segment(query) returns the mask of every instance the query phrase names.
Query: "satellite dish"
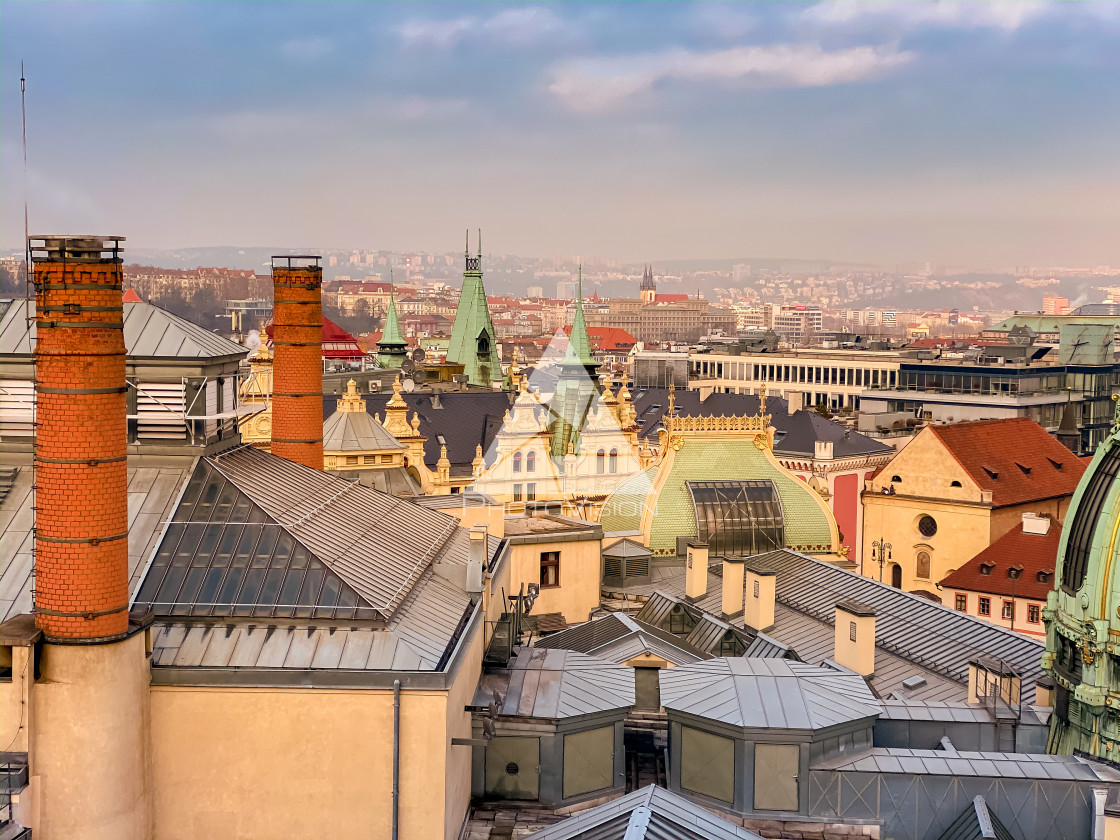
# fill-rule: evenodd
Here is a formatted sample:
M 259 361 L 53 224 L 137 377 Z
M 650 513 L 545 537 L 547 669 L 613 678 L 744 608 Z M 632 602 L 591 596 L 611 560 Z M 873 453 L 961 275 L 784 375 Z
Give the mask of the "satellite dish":
M 410 393 L 414 391 L 416 386 L 414 381 L 410 378 L 405 378 L 402 383 L 402 387 L 404 391 Z
M 245 346 L 250 350 L 256 352 L 261 346 L 263 341 L 258 330 L 251 330 L 245 340 Z
M 401 364 L 401 368 L 402 372 L 408 375 L 412 374 L 415 369 L 415 365 L 413 361 L 409 359 L 405 359 Z
M 421 348 L 417 348 L 412 352 L 411 357 L 414 362 L 420 363 L 425 361 L 426 356 L 425 351 Z
M 418 369 L 414 371 L 413 376 L 416 385 L 423 385 L 426 379 L 426 372 L 422 369 Z

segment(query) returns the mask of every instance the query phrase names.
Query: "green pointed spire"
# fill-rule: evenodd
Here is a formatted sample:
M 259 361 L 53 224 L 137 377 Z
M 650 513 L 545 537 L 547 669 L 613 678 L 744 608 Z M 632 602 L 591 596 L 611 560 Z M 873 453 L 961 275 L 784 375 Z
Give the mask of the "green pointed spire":
M 447 352 L 447 361 L 463 365 L 470 384 L 492 387 L 493 382 L 502 380 L 502 374 L 495 332 L 487 304 L 486 295 L 482 280 L 481 259 L 481 232 L 479 232 L 479 256 L 471 256 L 468 229 L 462 290 Z
M 576 306 L 576 311 L 564 361 L 566 363 L 577 363 L 592 370 L 599 365 L 594 358 L 588 333 L 583 308 L 582 277 L 582 268 L 580 264 L 578 279 Z
M 395 303 L 395 289 L 391 276 L 390 299 L 385 318 L 382 336 L 378 344 L 378 353 L 376 359 L 378 366 L 388 369 L 395 369 L 400 367 L 407 354 L 407 342 L 404 337 L 400 325 Z

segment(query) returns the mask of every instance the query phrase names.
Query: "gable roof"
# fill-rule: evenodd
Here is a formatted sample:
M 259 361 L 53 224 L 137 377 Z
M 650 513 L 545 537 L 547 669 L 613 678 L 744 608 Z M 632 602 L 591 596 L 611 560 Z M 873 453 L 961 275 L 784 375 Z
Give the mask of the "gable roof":
M 1021 522 L 1009 531 L 939 582 L 941 587 L 1010 596 L 1045 601 L 1050 590 L 1054 588 L 1054 574 L 1062 529 L 1059 523 L 1052 521 L 1046 535 L 1025 533 Z M 1013 566 L 1021 567 L 1021 576 L 1012 584 L 1007 570 Z M 990 574 L 981 573 L 981 564 L 990 566 Z M 1047 580 L 1039 581 L 1039 572 L 1049 572 Z
M 992 502 L 995 507 L 1012 505 L 1073 494 L 1085 469 L 1085 464 L 1034 421 L 1028 418 L 1010 418 L 999 420 L 985 420 L 927 427 L 966 471 L 978 487 L 992 492 Z
M 989 808 L 983 795 L 976 795 L 973 800 L 961 813 L 956 820 L 939 835 L 938 840 L 1017 840 Z
M 161 615 L 262 615 L 300 618 L 323 614 L 355 618 L 391 618 L 424 574 L 435 562 L 465 562 L 468 537 L 455 518 L 246 446 L 200 460 L 189 487 L 180 499 L 146 571 L 135 602 L 152 605 Z M 187 551 L 213 572 L 178 581 L 170 559 Z M 244 556 L 254 558 L 248 570 L 228 560 L 245 541 Z M 222 592 L 223 581 L 236 568 L 245 581 Z M 256 563 L 277 573 L 274 582 L 263 572 L 254 579 Z M 287 568 L 307 570 L 290 579 L 280 573 Z M 490 542 L 491 556 L 499 541 Z M 470 600 L 460 592 L 464 606 Z
M 705 659 L 711 656 L 692 646 L 686 641 L 655 626 L 641 622 L 623 613 L 613 613 L 601 619 L 586 622 L 540 639 L 534 644 L 537 648 L 570 650 L 593 655 L 620 664 L 646 652 L 678 665 Z
M 249 352 L 247 348 L 150 303 L 127 301 L 123 302 L 124 334 L 126 355 L 131 358 L 190 359 L 225 359 L 243 357 Z M 31 353 L 36 339 L 35 301 L 17 300 L 7 307 L 0 322 L 0 355 L 26 355 Z
M 651 785 L 570 817 L 530 835 L 528 840 L 574 840 L 592 838 L 597 840 L 760 840 L 760 836 L 720 817 L 680 795 L 655 785 Z
M 778 658 L 717 658 L 708 661 L 684 665 L 663 672 L 660 677 L 661 699 L 665 708 L 745 728 L 816 730 L 877 716 L 881 709 L 862 676 L 850 671 L 810 665 Z

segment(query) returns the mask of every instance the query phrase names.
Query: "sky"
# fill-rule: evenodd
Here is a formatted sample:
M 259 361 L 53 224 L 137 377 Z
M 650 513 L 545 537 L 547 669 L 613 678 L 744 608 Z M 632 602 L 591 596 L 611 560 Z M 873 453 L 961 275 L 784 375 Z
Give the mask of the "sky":
M 139 250 L 223 245 L 454 251 L 467 227 L 483 229 L 487 251 L 528 256 L 593 255 L 630 261 L 757 256 L 883 263 L 918 261 L 979 266 L 1120 264 L 1120 2 L 970 2 L 508 3 L 0 2 L 0 247 L 22 247 L 24 196 L 29 197 L 31 233 L 118 233 Z M 22 162 L 19 61 L 26 64 L 28 171 Z

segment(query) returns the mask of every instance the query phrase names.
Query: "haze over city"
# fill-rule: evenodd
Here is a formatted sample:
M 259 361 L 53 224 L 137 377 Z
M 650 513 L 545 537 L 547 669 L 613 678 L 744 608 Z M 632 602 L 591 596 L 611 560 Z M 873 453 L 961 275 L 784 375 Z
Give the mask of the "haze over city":
M 862 3 L 814 4 L 14 4 L 2 5 L 0 120 L 0 246 L 22 249 L 24 188 L 20 122 L 20 60 L 26 64 L 30 232 L 68 230 L 127 232 L 130 250 L 222 245 L 451 251 L 467 224 L 485 229 L 487 250 L 528 255 L 593 254 L 630 260 L 766 256 L 886 263 L 920 259 L 974 266 L 1120 264 L 1120 168 L 1115 149 L 1120 130 L 1120 3 Z

